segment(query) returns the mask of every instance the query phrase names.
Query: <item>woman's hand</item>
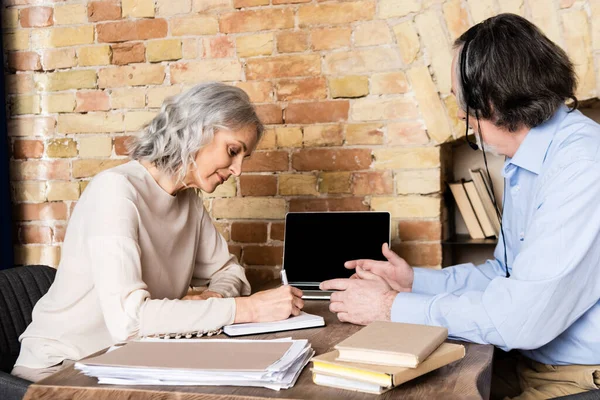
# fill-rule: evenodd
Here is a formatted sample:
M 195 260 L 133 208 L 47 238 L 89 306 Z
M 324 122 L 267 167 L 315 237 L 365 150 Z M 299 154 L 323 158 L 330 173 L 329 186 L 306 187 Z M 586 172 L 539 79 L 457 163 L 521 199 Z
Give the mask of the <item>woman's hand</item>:
M 286 319 L 291 315 L 298 316 L 304 305 L 302 298 L 302 291 L 289 285 L 284 285 L 278 288 L 258 292 L 248 297 L 241 297 L 235 298 L 236 304 L 236 310 L 235 323 L 252 322 L 266 322 L 277 321 Z
M 219 293 L 208 290 L 198 293 L 191 293 L 183 297 L 182 300 L 205 300 L 212 297 L 219 298 L 223 298 L 223 296 Z
M 388 261 L 364 260 L 364 259 L 345 262 L 345 267 L 349 269 L 355 269 L 359 267 L 383 278 L 392 289 L 399 292 L 411 292 L 414 278 L 414 271 L 405 260 L 389 249 L 388 244 L 384 243 L 382 247 L 382 253 Z M 358 279 L 357 274 L 352 274 L 351 279 Z

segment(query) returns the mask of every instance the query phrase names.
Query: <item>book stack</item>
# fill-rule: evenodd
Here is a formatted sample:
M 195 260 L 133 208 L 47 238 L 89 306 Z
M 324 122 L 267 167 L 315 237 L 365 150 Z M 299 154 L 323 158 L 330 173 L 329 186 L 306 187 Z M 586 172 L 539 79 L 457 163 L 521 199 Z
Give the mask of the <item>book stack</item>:
M 501 210 L 497 210 L 495 205 L 490 183 L 485 174 L 481 169 L 469 169 L 471 180 L 460 179 L 460 181 L 448 183 L 459 211 L 462 216 L 470 236 L 474 239 L 480 239 L 498 237 L 500 230 L 500 220 Z
M 390 390 L 404 383 L 464 357 L 465 353 L 464 345 L 445 343 L 447 336 L 447 329 L 442 327 L 378 321 L 370 324 L 335 346 L 335 350 L 312 358 L 313 382 L 318 385 L 369 393 L 379 394 Z

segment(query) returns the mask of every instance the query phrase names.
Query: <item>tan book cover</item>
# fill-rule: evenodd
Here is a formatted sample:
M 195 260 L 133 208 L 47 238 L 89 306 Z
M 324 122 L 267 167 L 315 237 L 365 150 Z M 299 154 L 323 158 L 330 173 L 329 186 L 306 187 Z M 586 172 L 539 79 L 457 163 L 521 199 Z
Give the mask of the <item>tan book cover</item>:
M 339 352 L 335 350 L 312 358 L 313 368 L 313 381 L 316 375 L 321 384 L 330 383 L 340 385 L 346 380 L 349 390 L 354 390 L 380 393 L 402 384 L 408 381 L 461 359 L 465 356 L 465 347 L 459 344 L 447 343 L 442 343 L 435 351 L 416 368 L 410 368 L 347 362 L 337 360 Z M 324 376 L 342 378 L 334 380 L 326 378 L 320 379 Z M 372 385 L 368 386 L 359 384 L 358 382 Z M 379 390 L 375 389 L 378 385 Z M 364 390 L 356 389 L 363 388 Z
M 462 182 L 453 182 L 448 184 L 455 200 L 455 202 L 464 221 L 471 238 L 476 239 L 484 239 L 485 235 L 481 227 Z
M 487 180 L 481 169 L 468 169 L 478 194 L 482 201 L 486 212 L 494 228 L 495 236 L 499 236 L 500 230 L 501 230 L 500 223 L 499 213 L 496 209 L 491 193 L 491 190 L 486 182 Z
M 209 340 L 202 340 L 194 341 L 190 340 L 172 341 L 167 340 L 158 342 L 132 341 L 114 350 L 101 355 L 81 360 L 80 362 L 87 365 L 105 366 L 163 368 L 222 371 L 263 371 L 269 366 L 282 358 L 292 345 L 292 342 L 230 341 L 225 342 Z
M 482 229 L 486 237 L 492 237 L 496 236 L 496 232 L 492 223 L 488 216 L 483 202 L 477 190 L 473 181 L 465 181 L 464 186 L 474 211 Z
M 446 340 L 448 332 L 446 328 L 442 327 L 384 321 L 376 321 L 371 323 L 336 345 L 335 349 L 339 351 L 338 360 L 383 365 L 391 365 L 404 367 L 415 368 Z

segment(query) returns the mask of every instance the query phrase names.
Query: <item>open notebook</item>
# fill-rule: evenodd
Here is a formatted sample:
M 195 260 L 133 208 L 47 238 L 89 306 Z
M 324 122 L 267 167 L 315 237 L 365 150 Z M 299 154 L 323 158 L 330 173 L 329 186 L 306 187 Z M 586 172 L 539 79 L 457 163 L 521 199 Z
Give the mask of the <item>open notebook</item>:
M 323 317 L 303 312 L 301 312 L 300 315 L 286 319 L 286 320 L 262 323 L 250 323 L 234 324 L 223 327 L 223 332 L 229 336 L 235 336 L 257 334 L 262 333 L 283 331 L 300 329 L 323 326 L 325 325 Z

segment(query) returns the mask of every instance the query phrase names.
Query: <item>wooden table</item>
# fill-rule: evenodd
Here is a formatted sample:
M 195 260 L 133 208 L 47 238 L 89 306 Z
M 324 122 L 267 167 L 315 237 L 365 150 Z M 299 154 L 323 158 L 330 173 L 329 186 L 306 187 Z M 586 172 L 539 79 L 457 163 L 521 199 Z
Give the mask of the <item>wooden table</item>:
M 310 369 L 312 362 L 307 365 L 293 388 L 279 391 L 262 388 L 241 387 L 195 386 L 125 386 L 99 385 L 96 379 L 81 374 L 71 366 L 48 377 L 36 384 L 31 385 L 25 396 L 25 400 L 52 399 L 78 399 L 119 400 L 124 399 L 181 400 L 246 399 L 269 398 L 292 399 L 399 399 L 487 399 L 489 395 L 493 352 L 493 346 L 465 343 L 467 355 L 463 359 L 408 382 L 380 396 L 319 386 L 313 383 Z M 322 315 L 326 322 L 326 327 L 251 336 L 247 338 L 269 339 L 290 336 L 296 339 L 308 339 L 317 355 L 332 350 L 333 346 L 362 327 L 339 322 L 334 314 L 328 310 L 328 301 L 306 301 L 304 310 L 309 313 Z

